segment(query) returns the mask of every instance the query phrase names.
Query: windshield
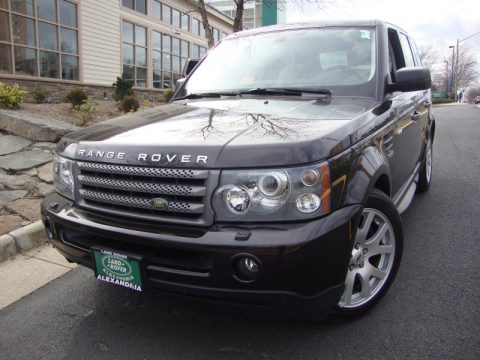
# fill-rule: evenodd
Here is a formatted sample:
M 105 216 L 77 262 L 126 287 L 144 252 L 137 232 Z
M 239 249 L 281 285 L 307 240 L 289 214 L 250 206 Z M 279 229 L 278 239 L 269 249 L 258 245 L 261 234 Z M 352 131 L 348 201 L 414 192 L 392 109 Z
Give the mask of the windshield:
M 225 40 L 211 51 L 185 84 L 184 95 L 234 91 L 247 91 L 252 89 L 311 88 L 328 89 L 335 95 L 373 96 L 374 86 L 372 80 L 375 74 L 375 28 L 310 28 L 249 35 Z

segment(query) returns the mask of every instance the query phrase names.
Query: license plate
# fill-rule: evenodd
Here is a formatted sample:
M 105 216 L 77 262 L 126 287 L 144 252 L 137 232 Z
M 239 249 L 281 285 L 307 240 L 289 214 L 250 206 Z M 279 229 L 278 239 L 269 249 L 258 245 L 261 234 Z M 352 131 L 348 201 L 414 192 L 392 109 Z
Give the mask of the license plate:
M 95 275 L 98 280 L 125 287 L 137 291 L 142 291 L 142 281 L 140 267 L 140 258 L 115 251 L 106 249 L 92 248 L 95 267 Z

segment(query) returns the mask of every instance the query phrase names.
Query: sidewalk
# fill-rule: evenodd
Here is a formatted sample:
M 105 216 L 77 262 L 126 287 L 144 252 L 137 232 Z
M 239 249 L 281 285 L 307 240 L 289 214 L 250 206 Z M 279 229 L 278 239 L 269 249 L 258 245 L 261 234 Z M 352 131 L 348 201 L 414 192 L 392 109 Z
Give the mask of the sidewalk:
M 75 268 L 78 265 L 69 263 L 50 244 L 46 244 L 26 252 L 17 255 L 1 263 L 0 264 L 0 282 L 1 286 L 0 297 L 0 309 L 1 309 L 13 303 L 53 280 Z

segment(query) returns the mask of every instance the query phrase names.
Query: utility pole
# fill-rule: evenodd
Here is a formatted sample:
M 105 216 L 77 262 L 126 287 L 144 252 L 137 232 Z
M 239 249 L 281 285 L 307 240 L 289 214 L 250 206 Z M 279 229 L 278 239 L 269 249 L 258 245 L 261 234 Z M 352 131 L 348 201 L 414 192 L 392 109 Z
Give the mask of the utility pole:
M 453 93 L 455 99 L 454 85 L 455 83 L 455 71 L 454 67 L 455 63 L 455 46 L 453 45 L 448 47 L 452 49 L 452 59 L 451 68 L 452 66 L 451 73 L 451 84 L 450 89 L 451 93 Z

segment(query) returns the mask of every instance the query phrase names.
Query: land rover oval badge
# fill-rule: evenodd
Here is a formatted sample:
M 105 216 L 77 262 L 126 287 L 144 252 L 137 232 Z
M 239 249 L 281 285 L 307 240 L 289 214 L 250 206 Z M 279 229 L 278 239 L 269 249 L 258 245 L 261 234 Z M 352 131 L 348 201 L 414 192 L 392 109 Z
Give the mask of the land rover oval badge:
M 168 201 L 162 198 L 154 198 L 150 200 L 149 203 L 153 208 L 160 210 L 166 210 L 168 207 Z

